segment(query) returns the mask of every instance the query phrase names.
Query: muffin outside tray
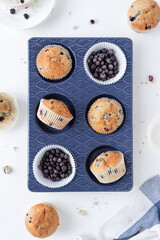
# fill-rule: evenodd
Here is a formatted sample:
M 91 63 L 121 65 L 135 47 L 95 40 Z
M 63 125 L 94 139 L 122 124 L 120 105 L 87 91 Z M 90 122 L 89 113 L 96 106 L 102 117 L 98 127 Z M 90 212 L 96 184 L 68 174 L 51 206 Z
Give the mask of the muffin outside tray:
M 29 131 L 29 174 L 28 185 L 30 190 L 36 192 L 44 192 L 48 191 L 52 192 L 77 191 L 129 191 L 132 187 L 132 103 L 132 43 L 130 39 L 124 38 L 34 38 L 29 41 L 29 53 L 30 57 L 29 66 L 30 71 L 29 74 L 29 96 L 30 101 L 29 108 Z M 77 169 L 75 177 L 71 183 L 58 189 L 49 189 L 37 183 L 33 175 L 32 166 L 34 157 L 40 149 L 47 145 L 53 144 L 53 142 L 58 145 L 62 145 L 72 152 L 76 161 Z M 127 69 L 122 79 L 114 84 L 105 86 L 94 83 L 86 74 L 83 65 L 83 58 L 88 49 L 97 42 L 103 42 L 105 41 L 113 43 L 119 46 L 123 51 L 127 59 Z M 54 135 L 39 128 L 34 118 L 34 110 L 39 99 L 48 94 L 54 92 L 62 94 L 72 101 L 75 107 L 76 113 L 76 118 L 73 126 L 66 131 L 58 135 Z M 85 170 L 85 160 L 90 151 L 94 149 L 98 146 L 105 144 L 113 147 L 122 152 L 125 158 L 127 171 L 124 177 L 115 183 L 103 186 L 97 184 L 89 178 Z M 117 131 L 112 134 L 103 136 L 95 132 L 90 128 L 85 120 L 85 110 L 89 101 L 95 97 L 95 96 L 106 94 L 114 96 L 121 102 L 125 109 L 125 120 L 122 126 Z M 37 72 L 34 64 L 37 52 L 45 45 L 49 45 L 55 43 L 68 47 L 71 49 L 75 57 L 75 69 L 71 76 L 65 81 L 54 84 L 44 81 Z

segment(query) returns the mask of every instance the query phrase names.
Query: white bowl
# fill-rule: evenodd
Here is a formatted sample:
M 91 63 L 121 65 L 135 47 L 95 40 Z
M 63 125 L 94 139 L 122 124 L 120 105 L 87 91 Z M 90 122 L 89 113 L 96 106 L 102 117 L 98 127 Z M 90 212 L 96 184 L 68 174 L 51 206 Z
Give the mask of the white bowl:
M 158 116 L 158 117 L 152 120 L 149 125 L 147 135 L 148 142 L 152 149 L 156 151 L 160 152 L 160 116 Z
M 0 5 L 0 23 L 1 23 L 6 26 L 10 27 L 13 29 L 26 29 L 31 28 L 39 24 L 45 20 L 53 11 L 55 4 L 56 0 L 36 0 L 38 1 L 33 0 L 31 3 L 30 7 L 27 9 L 26 9 L 23 7 L 17 7 L 19 8 L 18 10 L 15 4 L 16 14 L 10 14 L 10 11 L 7 6 L 6 9 L 2 6 L 4 5 Z M 23 17 L 25 16 L 22 16 L 26 13 L 30 15 L 28 16 L 30 16 L 28 20 Z M 10 0 L 6 1 L 8 2 Z M 6 0 L 2 0 L 4 1 Z

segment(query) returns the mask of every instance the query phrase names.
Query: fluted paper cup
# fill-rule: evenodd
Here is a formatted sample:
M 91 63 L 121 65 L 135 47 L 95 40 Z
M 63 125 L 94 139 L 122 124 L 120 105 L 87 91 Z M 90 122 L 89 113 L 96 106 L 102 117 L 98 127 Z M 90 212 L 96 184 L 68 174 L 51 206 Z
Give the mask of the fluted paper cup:
M 44 99 L 43 98 L 40 102 L 39 109 L 38 107 L 37 115 L 38 119 L 42 121 L 45 124 L 53 128 L 60 130 L 64 128 L 73 118 L 73 115 L 71 118 L 67 118 L 59 115 L 53 112 L 49 109 L 43 104 Z
M 70 151 L 64 147 L 59 145 L 48 145 L 40 150 L 35 157 L 33 163 L 32 167 L 33 169 L 33 173 L 37 181 L 44 186 L 45 186 L 49 188 L 59 188 L 64 186 L 70 183 L 73 179 L 75 175 L 76 171 L 76 166 L 75 161 Z M 47 151 L 51 149 L 59 149 L 63 151 L 67 154 L 69 155 L 70 162 L 72 167 L 72 171 L 71 175 L 70 175 L 66 178 L 56 182 L 54 182 L 50 179 L 44 178 L 44 177 L 41 170 L 38 167 L 46 151 Z
M 126 71 L 127 63 L 127 61 L 125 55 L 121 49 L 116 45 L 112 43 L 106 42 L 101 42 L 92 46 L 86 53 L 84 57 L 84 62 L 83 60 L 84 68 L 87 74 L 90 78 L 90 79 L 99 84 L 103 85 L 107 85 L 112 84 L 117 82 L 122 78 Z M 108 80 L 99 80 L 93 77 L 92 73 L 90 71 L 87 61 L 88 57 L 93 53 L 91 52 L 96 52 L 103 49 L 103 48 L 108 49 L 106 50 L 112 49 L 114 50 L 117 60 L 119 67 L 119 73 L 115 75 L 115 77 Z

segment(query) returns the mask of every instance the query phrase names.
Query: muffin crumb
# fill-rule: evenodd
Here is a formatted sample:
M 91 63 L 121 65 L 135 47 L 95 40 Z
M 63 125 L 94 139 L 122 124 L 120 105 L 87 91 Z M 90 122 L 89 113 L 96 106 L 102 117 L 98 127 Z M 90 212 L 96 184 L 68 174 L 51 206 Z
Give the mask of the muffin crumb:
M 73 30 L 75 30 L 79 28 L 78 26 L 74 25 L 73 28 Z
M 79 215 L 83 216 L 87 215 L 87 212 L 85 210 L 81 209 L 80 211 L 79 209 Z
M 96 206 L 100 203 L 98 201 L 94 201 L 93 204 L 94 205 Z
M 11 173 L 12 169 L 10 166 L 6 165 L 7 166 L 3 166 L 2 169 L 5 174 L 7 174 Z

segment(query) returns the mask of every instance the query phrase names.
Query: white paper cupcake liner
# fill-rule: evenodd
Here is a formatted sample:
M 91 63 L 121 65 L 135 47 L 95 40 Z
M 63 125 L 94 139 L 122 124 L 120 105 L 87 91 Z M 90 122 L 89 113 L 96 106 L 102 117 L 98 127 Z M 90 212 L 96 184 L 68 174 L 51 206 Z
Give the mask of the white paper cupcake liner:
M 32 4 L 33 0 L 25 0 L 25 2 L 23 3 L 16 3 L 16 0 L 15 3 L 12 4 L 9 0 L 8 1 L 4 0 L 1 0 L 0 3 L 0 7 L 4 10 L 9 10 L 13 8 L 13 9 L 18 10 L 23 9 L 21 8 L 26 8 L 30 6 Z
M 49 188 L 59 188 L 64 186 L 70 183 L 73 179 L 75 175 L 76 171 L 76 166 L 75 161 L 70 151 L 64 147 L 59 145 L 48 145 L 40 150 L 35 157 L 33 163 L 32 167 L 33 169 L 33 173 L 37 181 L 44 186 L 48 187 Z M 71 175 L 66 178 L 56 182 L 54 182 L 50 179 L 44 178 L 44 177 L 41 170 L 37 167 L 40 165 L 40 160 L 41 162 L 43 155 L 44 157 L 45 152 L 51 149 L 56 149 L 56 148 L 60 149 L 65 152 L 65 153 L 69 155 L 70 162 L 72 167 L 72 171 Z
M 92 104 L 89 109 L 90 111 L 90 109 L 95 102 L 100 99 L 107 99 L 115 101 L 117 103 L 119 103 L 117 104 L 121 107 L 122 115 L 122 121 L 120 125 L 113 131 L 109 133 L 101 133 L 92 128 L 91 124 L 90 126 L 88 115 L 89 115 L 89 111 L 88 110 L 87 116 L 87 120 L 89 125 L 94 132 L 104 135 L 108 135 L 113 133 L 118 130 L 121 125 L 123 124 L 124 120 L 124 114 L 122 106 L 119 102 L 114 99 L 112 99 L 108 97 L 103 97 L 96 99 Z
M 87 74 L 90 78 L 91 79 L 95 82 L 102 85 L 107 85 L 115 83 L 120 80 L 123 76 L 126 70 L 127 65 L 127 61 L 125 56 L 122 50 L 116 45 L 112 43 L 106 42 L 101 42 L 92 46 L 86 53 L 84 57 L 84 62 L 83 60 L 84 68 Z M 115 77 L 108 80 L 103 81 L 98 79 L 94 78 L 90 71 L 87 61 L 88 57 L 90 56 L 92 52 L 96 52 L 103 49 L 104 48 L 108 49 L 113 49 L 115 53 L 119 67 L 119 73 L 115 75 Z
M 44 99 L 43 98 L 40 102 L 39 108 L 38 109 L 37 114 L 38 120 L 39 118 L 42 122 L 51 127 L 59 130 L 63 129 L 73 118 L 73 115 L 72 118 L 66 118 L 57 114 L 53 112 L 49 109 L 43 104 Z M 61 118 L 61 122 L 60 120 Z
M 16 97 L 10 95 L 5 93 L 0 93 L 0 96 L 2 96 L 8 101 L 10 109 L 8 114 L 4 114 L 4 120 L 0 122 L 0 131 L 10 130 L 18 121 L 19 117 L 19 108 L 18 103 Z
M 59 81 L 66 77 L 70 72 L 72 68 L 72 58 L 69 52 L 66 48 L 62 46 L 57 44 L 52 44 L 54 45 L 50 44 L 52 45 L 47 45 L 40 50 L 37 55 L 36 60 L 36 67 L 40 75 L 44 78 L 48 80 L 55 81 Z M 70 57 L 71 62 L 71 66 L 69 70 L 66 74 L 66 76 L 65 74 L 62 78 L 54 79 L 56 78 L 53 79 L 45 77 L 41 72 L 38 66 L 38 62 L 37 61 L 39 56 L 42 51 L 48 47 L 53 47 L 56 46 L 60 47 L 65 50 L 66 50 L 68 54 Z
M 91 171 L 93 174 L 98 180 L 100 182 L 104 184 L 111 183 L 116 181 L 123 177 L 126 172 L 126 168 L 124 159 L 124 155 L 121 152 L 117 151 L 115 151 L 121 153 L 122 157 L 122 159 L 118 165 L 116 167 L 112 168 L 109 167 L 106 172 L 96 173 L 92 171 Z M 101 177 L 102 175 L 103 177 L 103 178 Z M 109 170 L 109 174 L 108 172 Z

